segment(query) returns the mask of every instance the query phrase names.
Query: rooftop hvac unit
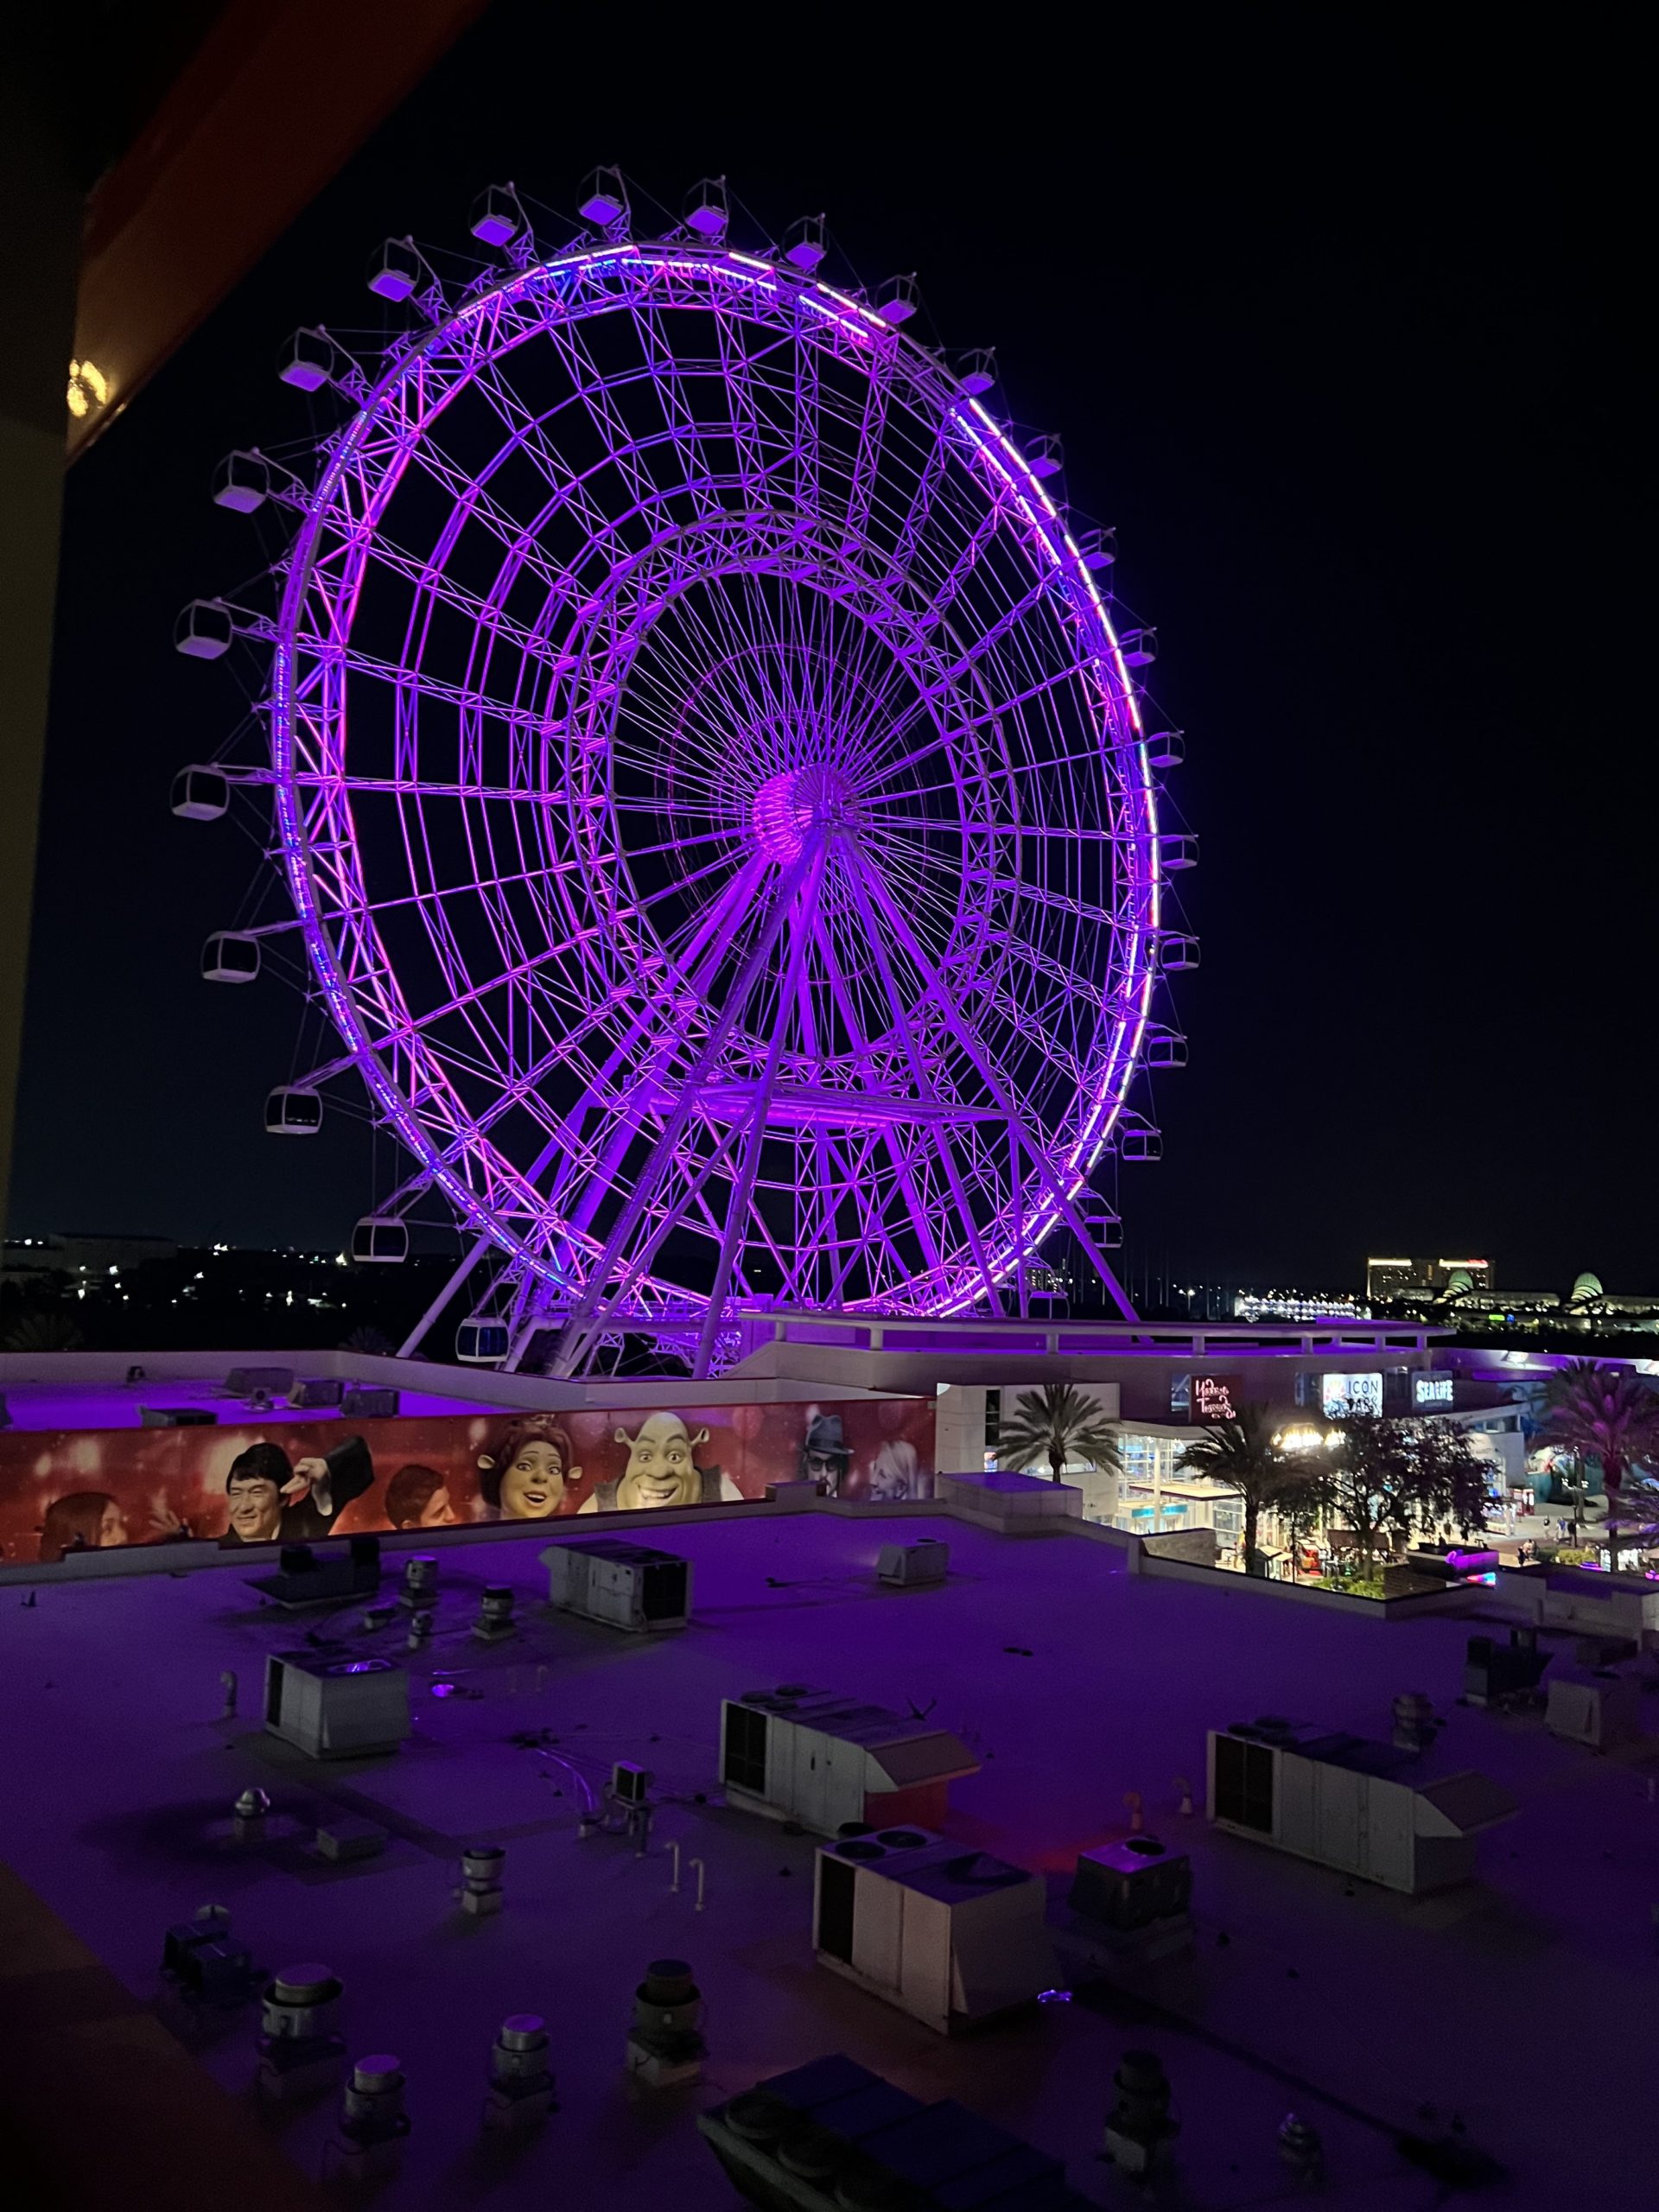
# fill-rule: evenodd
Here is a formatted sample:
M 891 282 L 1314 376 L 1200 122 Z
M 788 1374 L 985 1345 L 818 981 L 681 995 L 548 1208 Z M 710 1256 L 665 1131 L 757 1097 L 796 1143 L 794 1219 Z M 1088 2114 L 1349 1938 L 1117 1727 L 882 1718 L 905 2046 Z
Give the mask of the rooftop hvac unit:
M 339 1378 L 316 1377 L 300 1381 L 291 1393 L 290 1404 L 296 1408 L 308 1408 L 339 1406 L 343 1394 L 344 1384 Z
M 892 1587 L 917 1587 L 943 1585 L 949 1578 L 950 1547 L 940 1540 L 925 1539 L 910 1545 L 883 1545 L 878 1554 L 876 1571 L 879 1581 Z
M 1188 1853 L 1166 1847 L 1158 1838 L 1141 1834 L 1083 1853 L 1077 1858 L 1067 1906 L 1078 1923 L 1086 1923 L 1088 1942 L 1123 1958 L 1150 1960 L 1185 1948 L 1191 1941 L 1192 1864 Z
M 287 1609 L 298 1609 L 375 1593 L 379 1586 L 381 1572 L 379 1537 L 367 1534 L 350 1536 L 345 1548 L 320 1556 L 307 1543 L 283 1546 L 277 1572 L 249 1580 L 248 1586 Z
M 1411 1895 L 1459 1883 L 1474 1872 L 1474 1835 L 1513 1816 L 1517 1804 L 1509 1792 L 1478 1772 L 1464 1770 L 1431 1778 L 1433 1759 L 1346 1734 L 1325 1732 L 1273 1717 L 1208 1733 L 1208 1816 L 1219 1827 Z
M 754 2204 L 781 2209 L 855 2203 L 926 2203 L 1026 2212 L 1089 2212 L 1088 2202 L 1066 2184 L 1063 2164 L 951 2101 L 925 2105 L 839 2053 L 759 2082 L 755 2089 L 700 2115 L 696 2123 L 738 2193 Z M 813 2172 L 842 2171 L 842 2185 L 825 2187 L 803 2177 L 796 2146 L 804 2139 L 825 2156 Z
M 956 1736 L 916 1718 L 790 1684 L 773 1693 L 757 1692 L 722 1702 L 721 1773 L 729 1803 L 800 1823 L 820 1835 L 833 1835 L 847 1823 L 943 1825 L 950 1782 L 979 1771 L 979 1763 Z
M 822 1847 L 817 1856 L 814 1908 L 815 1946 L 819 1962 L 859 1983 L 942 2033 L 964 2028 L 1033 2001 L 1054 1980 L 1055 1962 L 1046 1923 L 1046 1880 L 994 1857 L 916 1829 L 900 1827 L 842 1839 Z
M 653 1777 L 651 1772 L 633 1762 L 614 1762 L 612 1770 L 608 1794 L 620 1803 L 636 1805 L 646 1803 Z
M 1639 1682 L 1636 1676 L 1599 1669 L 1567 1671 L 1551 1677 L 1546 1712 L 1546 1726 L 1551 1735 L 1603 1751 L 1638 1739 L 1643 1733 Z
M 552 1544 L 538 1555 L 549 1573 L 549 1597 L 552 1605 L 633 1632 L 653 1632 L 686 1627 L 691 1614 L 691 1564 L 682 1557 L 613 1536 Z
M 226 1395 L 245 1399 L 257 1391 L 263 1391 L 272 1396 L 285 1395 L 290 1389 L 295 1380 L 292 1367 L 276 1365 L 235 1366 L 226 1374 L 224 1387 Z
M 267 1655 L 265 1670 L 264 1727 L 314 1758 L 354 1758 L 392 1750 L 410 1733 L 407 1675 L 387 1660 L 328 1658 L 315 1650 Z
M 346 1382 L 343 1388 L 341 1398 L 341 1414 L 363 1418 L 385 1418 L 397 1416 L 400 1408 L 400 1392 L 395 1388 Z

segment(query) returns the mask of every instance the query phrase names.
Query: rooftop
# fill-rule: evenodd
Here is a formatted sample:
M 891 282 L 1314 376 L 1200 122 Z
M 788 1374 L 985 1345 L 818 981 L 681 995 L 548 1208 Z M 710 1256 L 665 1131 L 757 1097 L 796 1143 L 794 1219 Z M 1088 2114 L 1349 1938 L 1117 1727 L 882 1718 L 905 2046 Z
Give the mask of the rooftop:
M 1195 2202 L 1242 2208 L 1283 2188 L 1273 2136 L 1289 2101 L 1325 2135 L 1333 2202 L 1407 2208 L 1429 2200 L 1392 2147 L 1391 2131 L 1460 2124 L 1512 2173 L 1506 2205 L 1581 2202 L 1587 2154 L 1598 2163 L 1598 2208 L 1647 2203 L 1650 1906 L 1659 1890 L 1659 1821 L 1643 1778 L 1648 1748 L 1605 1758 L 1548 1737 L 1541 1722 L 1456 1707 L 1469 1619 L 1385 1620 L 1224 1583 L 1156 1580 L 1125 1572 L 1122 1550 L 1077 1534 L 1015 1541 L 941 1517 L 733 1510 L 650 1529 L 696 1569 L 694 1622 L 673 1638 L 635 1638 L 545 1610 L 544 1528 L 444 1551 L 438 1630 L 426 1652 L 405 1654 L 403 1621 L 365 1630 L 359 1605 L 320 1618 L 314 1646 L 408 1662 L 419 1719 L 397 1756 L 316 1766 L 261 1731 L 258 1687 L 265 1653 L 295 1644 L 295 1621 L 257 1604 L 236 1566 L 44 1585 L 32 1607 L 0 1592 L 0 1720 L 10 1750 L 0 1853 L 142 2001 L 153 2000 L 163 1929 L 207 1901 L 223 1903 L 264 1966 L 316 1957 L 345 1978 L 351 2048 L 396 2050 L 408 2072 L 415 2135 L 385 2209 L 471 2203 L 730 2209 L 731 2193 L 693 2126 L 696 2111 L 776 2072 L 839 2050 L 925 2100 L 948 2095 L 1057 2158 L 1090 2202 L 1116 2202 L 1096 2155 L 1114 2066 L 1125 2046 L 1151 2043 L 1166 2062 L 1183 2121 L 1179 2164 Z M 811 1839 L 721 1806 L 715 1776 L 721 1699 L 804 1678 L 884 1708 L 915 1704 L 973 1750 L 980 1770 L 953 1786 L 952 1840 L 1068 1884 L 1077 1852 L 1127 1834 L 1132 1791 L 1151 1830 L 1192 1855 L 1198 1950 L 989 2034 L 950 2044 L 811 1962 Z M 1404 1688 L 1426 1688 L 1447 1719 L 1435 1766 L 1486 1774 L 1521 1801 L 1520 1818 L 1483 1842 L 1480 1884 L 1414 1902 L 1221 1834 L 1177 1807 L 1204 1764 L 1205 1731 L 1250 1713 L 1302 1712 L 1333 1730 L 1376 1736 Z M 648 1959 L 687 1957 L 708 1999 L 710 2058 L 702 2088 L 640 2100 L 622 2083 L 622 2044 L 632 1989 Z M 531 2009 L 550 2016 L 562 2110 L 516 2165 L 478 2166 L 478 2101 L 491 2039 L 504 2016 Z M 648 1856 L 621 1836 L 577 1840 L 575 1804 L 621 1758 L 652 1771 L 659 1809 Z M 1553 2050 L 1573 2022 L 1595 2040 L 1595 2126 L 1586 2133 L 1514 2052 Z M 874 1581 L 875 1552 L 894 1532 L 950 1543 L 951 1578 L 939 1588 L 890 1592 Z M 464 1923 L 455 1904 L 459 1849 L 485 1837 L 507 1846 L 505 1913 Z M 380 1857 L 330 1866 L 303 1848 L 322 1819 L 365 1816 L 391 1831 Z M 239 2095 L 251 2069 L 255 2016 L 244 2012 L 198 2051 L 211 2076 Z M 520 1632 L 496 1647 L 468 1633 L 485 1583 L 516 1589 Z M 337 2115 L 333 2098 L 295 2117 L 282 2140 L 314 2175 Z M 250 1783 L 274 1798 L 271 1840 L 237 1847 L 229 1809 Z M 219 1719 L 224 1673 L 238 1678 L 242 1718 Z

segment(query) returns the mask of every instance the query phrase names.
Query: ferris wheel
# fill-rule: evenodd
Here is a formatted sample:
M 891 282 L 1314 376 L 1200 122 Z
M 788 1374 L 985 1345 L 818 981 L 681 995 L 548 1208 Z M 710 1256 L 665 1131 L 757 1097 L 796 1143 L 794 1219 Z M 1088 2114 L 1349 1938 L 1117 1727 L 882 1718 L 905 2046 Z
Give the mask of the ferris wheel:
M 1197 943 L 1171 925 L 1166 877 L 1196 859 L 1196 840 L 1162 823 L 1158 773 L 1181 758 L 1179 732 L 1148 734 L 1144 683 L 1154 634 L 1114 622 L 1104 582 L 1114 545 L 1058 503 L 1058 441 L 1015 438 L 995 411 L 992 357 L 948 355 L 915 339 L 916 281 L 897 276 L 873 296 L 827 281 L 823 219 L 740 251 L 722 180 L 698 186 L 664 236 L 645 238 L 617 172 L 598 171 L 582 192 L 580 233 L 551 249 L 510 186 L 483 194 L 471 231 L 499 259 L 450 281 L 409 240 L 388 242 L 368 279 L 404 323 L 374 348 L 302 329 L 282 358 L 285 382 L 334 400 L 336 423 L 302 454 L 234 453 L 215 480 L 221 505 L 289 511 L 294 531 L 265 588 L 185 608 L 178 649 L 211 659 L 247 640 L 268 658 L 250 752 L 181 772 L 174 810 L 214 817 L 245 786 L 270 803 L 285 912 L 209 938 L 203 973 L 238 982 L 293 949 L 333 1040 L 321 1061 L 267 1102 L 273 1134 L 310 1135 L 347 1077 L 407 1153 L 409 1175 L 357 1228 L 358 1258 L 395 1260 L 435 1203 L 456 1220 L 496 1330 L 485 1351 L 574 1372 L 629 1327 L 665 1333 L 707 1374 L 741 1314 L 809 1309 L 917 1317 L 1030 1312 L 1042 1243 L 1063 1225 L 1128 1316 L 1106 1254 L 1120 1240 L 1110 1170 L 1159 1153 L 1158 1131 L 1128 1102 L 1139 1066 L 1183 1065 L 1185 1040 L 1152 1017 L 1160 972 L 1197 963 Z

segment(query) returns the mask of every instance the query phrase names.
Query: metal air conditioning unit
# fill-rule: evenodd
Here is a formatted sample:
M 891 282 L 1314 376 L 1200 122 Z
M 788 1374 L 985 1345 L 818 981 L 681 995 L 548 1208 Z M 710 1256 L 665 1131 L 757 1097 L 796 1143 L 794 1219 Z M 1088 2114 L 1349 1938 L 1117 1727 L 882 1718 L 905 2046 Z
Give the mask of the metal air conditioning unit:
M 553 1544 L 539 1554 L 540 1562 L 549 1570 L 549 1601 L 556 1607 L 634 1632 L 653 1632 L 685 1627 L 691 1615 L 692 1564 L 683 1557 L 612 1536 Z
M 950 1781 L 978 1772 L 980 1764 L 955 1735 L 919 1719 L 790 1684 L 772 1694 L 759 1692 L 721 1702 L 721 1776 L 730 1804 L 800 1823 L 817 1834 L 832 1836 L 846 1823 L 943 1825 Z
M 1207 1815 L 1219 1827 L 1411 1895 L 1443 1888 L 1470 1878 L 1474 1872 L 1475 1835 L 1514 1816 L 1518 1806 L 1510 1792 L 1471 1770 L 1436 1774 L 1434 1760 L 1390 1746 L 1272 1717 L 1208 1733 Z
M 315 1758 L 357 1758 L 392 1750 L 411 1733 L 406 1673 L 386 1659 L 330 1659 L 314 1650 L 267 1655 L 264 1681 L 264 1728 Z
M 819 1849 L 815 1867 L 814 1939 L 818 1961 L 943 2033 L 963 2029 L 1033 2001 L 1054 1980 L 1055 1960 L 1046 1923 L 1046 1888 L 1045 1878 L 919 1829 L 899 1827 L 839 1840 Z
M 946 1543 L 935 1539 L 925 1539 L 910 1545 L 885 1545 L 879 1551 L 876 1569 L 879 1582 L 891 1587 L 941 1586 L 949 1578 L 950 1548 Z

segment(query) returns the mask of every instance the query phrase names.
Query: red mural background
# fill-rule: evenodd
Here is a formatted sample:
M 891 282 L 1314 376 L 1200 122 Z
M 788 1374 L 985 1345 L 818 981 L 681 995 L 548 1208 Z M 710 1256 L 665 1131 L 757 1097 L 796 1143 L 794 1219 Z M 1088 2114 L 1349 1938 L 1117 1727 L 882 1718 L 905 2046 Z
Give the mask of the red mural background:
M 54 1561 L 86 1548 L 181 1541 L 238 1544 L 310 1540 L 401 1527 L 438 1536 L 445 1527 L 760 1498 L 770 1482 L 817 1476 L 841 1497 L 873 1501 L 930 1497 L 934 1477 L 934 1400 L 889 1400 L 700 1407 L 689 1398 L 671 1408 L 427 1416 L 360 1421 L 268 1416 L 257 1422 L 172 1428 L 14 1432 L 0 1435 L 0 1554 L 8 1562 Z

